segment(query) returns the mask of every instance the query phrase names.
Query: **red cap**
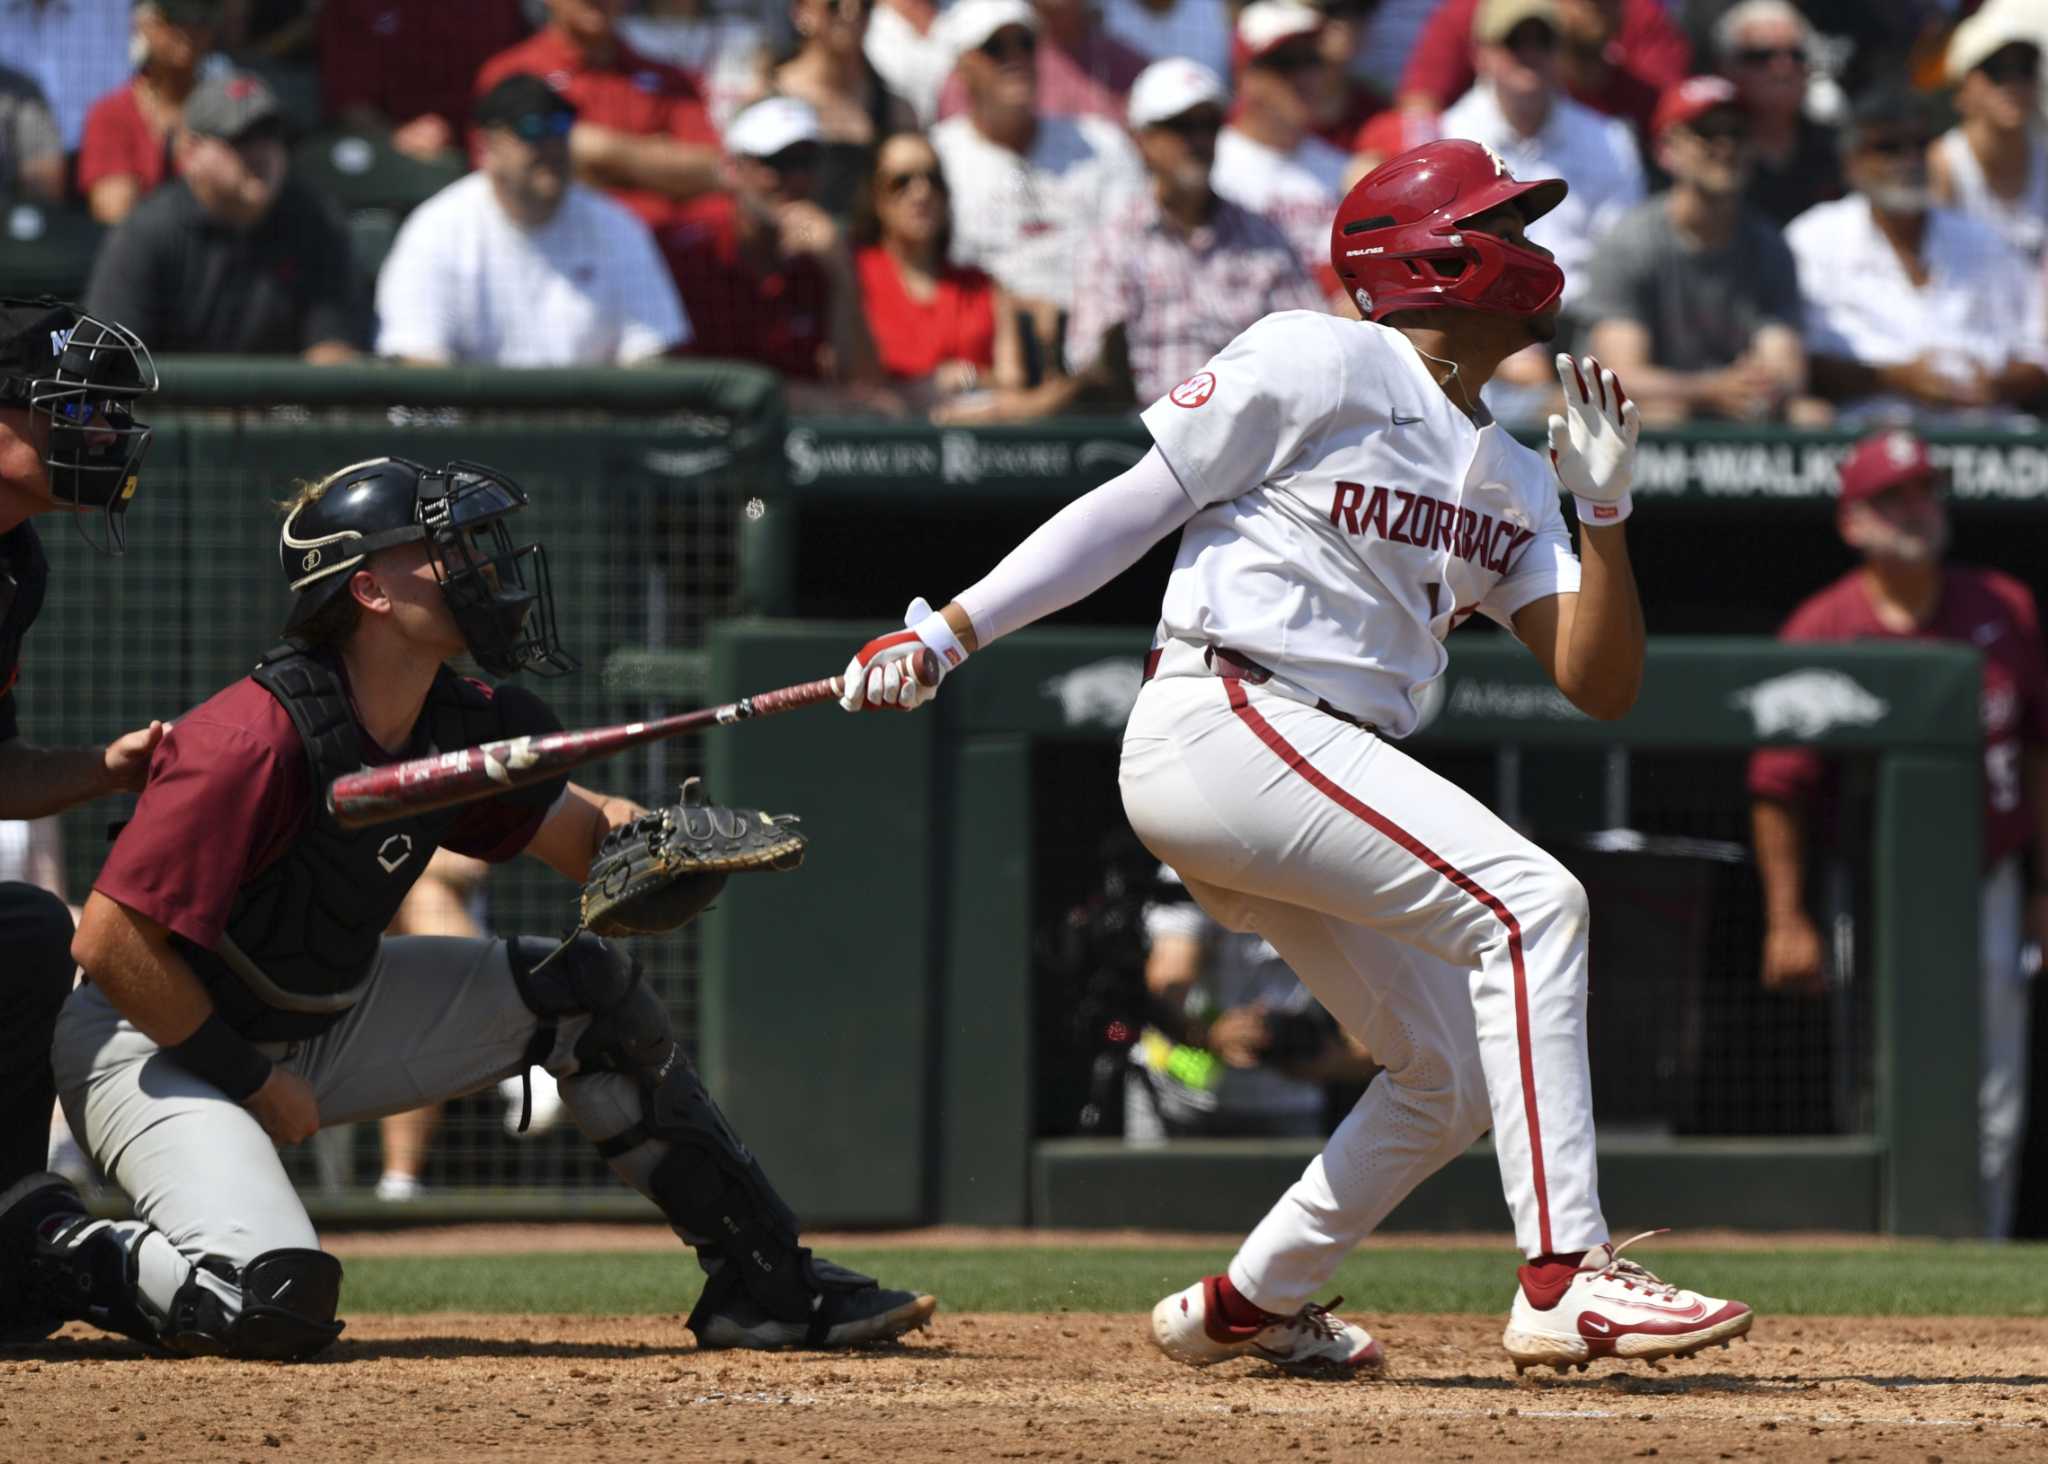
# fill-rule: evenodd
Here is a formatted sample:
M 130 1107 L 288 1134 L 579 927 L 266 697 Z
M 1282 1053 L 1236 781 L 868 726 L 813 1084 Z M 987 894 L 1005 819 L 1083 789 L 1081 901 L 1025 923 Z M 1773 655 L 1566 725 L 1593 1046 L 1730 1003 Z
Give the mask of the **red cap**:
M 1851 450 L 1840 466 L 1840 502 L 1847 503 L 1863 502 L 1903 482 L 1933 476 L 1934 470 L 1925 441 L 1907 429 L 1886 429 L 1863 438 Z
M 1688 126 L 1707 113 L 1721 107 L 1740 107 L 1739 95 L 1733 83 L 1723 77 L 1703 75 L 1688 78 L 1666 89 L 1660 98 L 1653 115 L 1651 133 L 1652 139 L 1660 139 L 1672 126 Z

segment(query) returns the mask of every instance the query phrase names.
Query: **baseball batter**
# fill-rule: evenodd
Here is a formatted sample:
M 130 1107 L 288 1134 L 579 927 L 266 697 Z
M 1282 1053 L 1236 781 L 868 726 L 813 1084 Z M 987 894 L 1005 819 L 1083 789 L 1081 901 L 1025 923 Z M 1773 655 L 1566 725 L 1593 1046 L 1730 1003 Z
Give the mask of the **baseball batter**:
M 1525 1254 L 1503 1344 L 1517 1366 L 1686 1355 L 1749 1330 L 1750 1308 L 1660 1283 L 1612 1242 L 1598 1200 L 1586 1038 L 1586 895 L 1567 870 L 1460 789 L 1407 758 L 1393 743 L 1416 727 L 1418 694 L 1445 669 L 1448 631 L 1475 612 L 1511 627 L 1574 705 L 1600 719 L 1624 715 L 1639 688 L 1645 635 L 1625 539 L 1638 417 L 1610 371 L 1559 355 L 1567 412 L 1549 423 L 1551 471 L 1489 418 L 1480 391 L 1505 356 L 1552 335 L 1564 275 L 1523 230 L 1566 195 L 1563 180 L 1519 181 L 1484 147 L 1444 140 L 1402 154 L 1361 179 L 1341 205 L 1331 235 L 1332 264 L 1364 321 L 1294 311 L 1266 317 L 1143 414 L 1156 446 L 1136 467 L 1068 506 L 941 612 L 914 601 L 905 627 L 862 646 L 847 669 L 846 709 L 918 707 L 937 691 L 914 677 L 912 656 L 928 645 L 950 671 L 976 649 L 1097 589 L 1169 532 L 1181 533 L 1148 674 L 1124 734 L 1120 784 L 1131 826 L 1225 927 L 1260 933 L 1387 1069 L 1230 1263 L 1154 1309 L 1154 1337 L 1169 1355 L 1197 1365 L 1253 1352 L 1290 1367 L 1371 1367 L 1381 1355 L 1369 1333 L 1313 1302 L 1342 1259 L 1419 1183 L 1491 1127 L 1519 1246 Z M 1575 556 L 1558 500 L 1558 480 L 1575 495 L 1583 560 Z
M 320 1352 L 339 1332 L 340 1263 L 322 1250 L 272 1145 L 487 1087 L 538 1062 L 558 1077 L 566 1106 L 618 1175 L 651 1199 L 698 1254 L 708 1278 L 688 1324 L 702 1346 L 837 1346 L 895 1336 L 928 1320 L 936 1303 L 816 1259 L 798 1241 L 797 1220 L 728 1126 L 671 1034 L 666 1011 L 623 949 L 586 932 L 567 942 L 382 936 L 404 896 L 439 846 L 498 862 L 528 852 L 574 881 L 643 808 L 557 779 L 477 803 L 348 831 L 325 810 L 324 789 L 341 771 L 558 727 L 543 701 L 521 688 L 459 679 L 444 663 L 465 649 L 492 675 L 564 670 L 541 546 L 515 546 L 507 523 L 527 502 L 518 487 L 489 467 L 383 458 L 350 466 L 300 491 L 283 524 L 279 558 L 296 598 L 285 638 L 248 676 L 183 716 L 162 740 L 139 803 L 97 879 L 72 950 L 89 979 L 64 1006 L 52 1055 L 71 1129 L 135 1204 L 132 1222 L 94 1221 L 60 1182 L 30 1191 L 7 1217 L 32 1237 L 31 1296 L 55 1316 L 81 1318 L 177 1352 L 294 1359 Z

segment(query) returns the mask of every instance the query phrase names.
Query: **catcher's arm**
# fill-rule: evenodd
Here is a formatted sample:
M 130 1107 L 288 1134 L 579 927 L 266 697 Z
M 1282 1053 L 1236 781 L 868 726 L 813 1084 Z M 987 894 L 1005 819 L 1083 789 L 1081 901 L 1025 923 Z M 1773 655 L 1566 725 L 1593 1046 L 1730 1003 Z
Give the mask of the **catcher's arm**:
M 631 799 L 599 793 L 570 782 L 524 851 L 541 860 L 566 878 L 581 885 L 588 877 L 591 864 L 608 831 L 640 817 L 646 810 Z

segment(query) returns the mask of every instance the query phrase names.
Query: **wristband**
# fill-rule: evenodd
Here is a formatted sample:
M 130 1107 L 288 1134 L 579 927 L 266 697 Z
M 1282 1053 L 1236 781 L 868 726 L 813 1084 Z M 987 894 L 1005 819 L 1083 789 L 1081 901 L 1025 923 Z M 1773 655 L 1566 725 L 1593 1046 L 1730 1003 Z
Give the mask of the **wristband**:
M 213 1084 L 233 1102 L 242 1103 L 265 1084 L 274 1068 L 274 1062 L 229 1026 L 217 1011 L 213 1013 L 185 1040 L 164 1050 L 193 1074 Z
M 1573 498 L 1578 519 L 1582 526 L 1609 527 L 1623 523 L 1632 514 L 1632 494 L 1625 490 L 1619 500 L 1611 503 L 1599 502 L 1574 494 Z
M 913 603 L 905 623 L 923 644 L 940 656 L 945 670 L 949 672 L 965 662 L 969 654 L 941 611 L 931 611 L 921 598 Z M 925 611 L 922 618 L 917 618 L 921 609 Z

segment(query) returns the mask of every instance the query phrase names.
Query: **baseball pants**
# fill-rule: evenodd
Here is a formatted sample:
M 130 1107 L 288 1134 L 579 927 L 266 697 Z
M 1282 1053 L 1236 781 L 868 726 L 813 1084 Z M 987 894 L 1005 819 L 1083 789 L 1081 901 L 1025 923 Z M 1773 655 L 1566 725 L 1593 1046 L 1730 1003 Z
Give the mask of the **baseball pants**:
M 194 1274 L 237 1314 L 240 1290 L 200 1262 L 213 1257 L 239 1268 L 270 1249 L 318 1247 L 317 1236 L 269 1137 L 252 1114 L 168 1057 L 117 1011 L 98 988 L 86 983 L 66 1002 L 57 1026 L 53 1065 L 67 1118 L 78 1140 L 133 1201 L 135 1219 L 117 1224 L 144 1311 L 161 1325 L 179 1288 Z M 323 1127 L 371 1119 L 480 1090 L 526 1069 L 529 1044 L 541 1024 L 516 993 L 503 940 L 402 937 L 383 941 L 380 972 L 361 1001 L 335 1026 L 306 1042 L 264 1045 L 264 1051 L 313 1086 Z M 589 1019 L 564 1019 L 543 1065 L 562 1079 L 561 1096 L 588 1136 L 598 1141 L 622 1132 L 640 1112 L 633 1079 L 610 1073 L 577 1074 L 571 1052 Z
M 75 928 L 63 900 L 27 882 L 0 882 L 0 1046 L 0 1191 L 24 1176 L 45 1169 L 49 1145 L 54 1088 L 51 1063 L 52 1032 L 73 983 L 76 969 L 69 950 Z
M 1284 1314 L 1315 1298 L 1346 1255 L 1419 1183 L 1491 1127 L 1519 1247 L 1530 1256 L 1587 1249 L 1609 1239 L 1599 1204 L 1586 1036 L 1587 912 L 1584 890 L 1565 868 L 1475 800 L 1375 735 L 1275 688 L 1213 678 L 1195 657 L 1169 657 L 1140 694 L 1125 732 L 1119 782 L 1132 827 L 1222 925 L 1263 935 L 1345 1028 L 1364 1042 L 1386 1069 L 1297 1182 L 1250 1235 L 1229 1269 L 1234 1284 L 1259 1306 Z

